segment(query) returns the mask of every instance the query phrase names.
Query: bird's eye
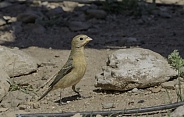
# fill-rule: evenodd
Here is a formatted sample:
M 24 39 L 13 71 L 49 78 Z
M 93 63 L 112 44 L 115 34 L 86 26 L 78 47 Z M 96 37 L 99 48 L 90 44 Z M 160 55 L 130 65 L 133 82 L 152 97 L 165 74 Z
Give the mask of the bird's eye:
M 80 40 L 83 40 L 83 38 L 80 38 Z

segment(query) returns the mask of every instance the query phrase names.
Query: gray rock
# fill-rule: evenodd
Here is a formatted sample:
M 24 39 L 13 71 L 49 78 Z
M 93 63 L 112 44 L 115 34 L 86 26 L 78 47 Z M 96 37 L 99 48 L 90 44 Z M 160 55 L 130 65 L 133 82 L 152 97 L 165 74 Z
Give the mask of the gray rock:
M 184 115 L 184 106 L 181 106 L 179 107 L 175 110 L 172 112 L 170 117 L 183 117 Z
M 21 24 L 23 23 L 20 22 L 16 22 L 12 23 L 13 34 L 14 33 L 15 34 L 22 32 L 22 28 Z
M 171 18 L 173 16 L 167 12 L 159 12 L 159 16 L 163 17 L 164 18 Z
M 88 9 L 86 12 L 89 17 L 94 18 L 101 19 L 105 19 L 107 15 L 107 13 L 103 10 L 92 9 Z
M 2 101 L 3 97 L 5 97 L 7 94 L 9 90 L 10 86 L 10 78 L 6 72 L 2 70 L 0 70 L 0 101 Z
M 0 2 L 0 7 L 1 9 L 12 5 L 11 3 L 4 1 L 2 2 Z
M 36 14 L 30 13 L 21 13 L 23 14 L 19 14 L 17 17 L 17 21 L 25 23 L 35 23 L 36 19 L 38 19 L 38 16 Z
M 108 66 L 104 67 L 103 72 L 96 75 L 96 82 L 95 86 L 105 90 L 115 90 L 124 91 L 129 90 L 135 88 L 144 88 L 152 86 L 155 86 L 166 81 L 170 79 L 170 77 L 178 75 L 177 74 L 177 72 L 171 68 L 166 59 L 159 54 L 147 49 L 136 48 L 133 48 L 129 49 L 121 49 L 115 52 L 108 57 L 107 65 Z
M 72 21 L 68 23 L 70 24 L 68 25 L 70 30 L 74 31 L 78 31 L 85 30 L 89 29 L 89 28 L 91 25 L 89 23 L 85 22 L 76 21 Z
M 4 70 L 10 77 L 24 75 L 22 74 L 27 74 L 37 70 L 38 64 L 38 60 L 36 60 L 36 59 L 21 51 L 17 49 L 12 49 L 2 46 L 0 46 L 0 68 Z
M 0 26 L 7 24 L 6 23 L 6 21 L 2 18 L 0 16 Z
M 167 81 L 169 82 L 165 82 L 161 84 L 162 88 L 169 89 L 173 89 L 174 91 L 176 83 L 173 81 Z

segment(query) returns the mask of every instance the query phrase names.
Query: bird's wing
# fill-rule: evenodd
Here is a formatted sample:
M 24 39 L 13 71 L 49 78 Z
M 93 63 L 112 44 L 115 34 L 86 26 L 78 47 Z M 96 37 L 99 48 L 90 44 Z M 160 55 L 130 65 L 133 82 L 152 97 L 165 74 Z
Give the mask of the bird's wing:
M 73 60 L 70 56 L 68 60 L 69 61 L 67 61 L 61 70 L 57 73 L 55 78 L 51 84 L 48 86 L 52 87 L 61 79 L 73 69 L 73 65 L 72 64 Z

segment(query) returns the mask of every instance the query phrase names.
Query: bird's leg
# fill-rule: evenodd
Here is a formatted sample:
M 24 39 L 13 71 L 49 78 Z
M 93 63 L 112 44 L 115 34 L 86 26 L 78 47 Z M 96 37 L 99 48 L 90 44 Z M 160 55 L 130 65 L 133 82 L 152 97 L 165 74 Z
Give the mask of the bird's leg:
M 72 90 L 76 93 L 78 94 L 80 100 L 82 98 L 83 99 L 88 98 L 90 97 L 81 96 L 80 92 L 79 94 L 80 90 L 79 92 L 80 88 L 75 89 L 77 88 L 75 88 L 76 84 L 72 86 Z
M 80 96 L 81 96 L 79 92 L 80 88 L 75 89 L 77 88 L 75 88 L 76 84 L 72 86 L 72 90 Z
M 59 105 L 61 106 L 62 105 L 61 94 L 61 90 L 60 93 L 60 98 Z
M 67 104 L 68 103 L 62 102 L 62 96 L 61 98 L 62 92 L 60 88 L 60 95 L 59 106 Z

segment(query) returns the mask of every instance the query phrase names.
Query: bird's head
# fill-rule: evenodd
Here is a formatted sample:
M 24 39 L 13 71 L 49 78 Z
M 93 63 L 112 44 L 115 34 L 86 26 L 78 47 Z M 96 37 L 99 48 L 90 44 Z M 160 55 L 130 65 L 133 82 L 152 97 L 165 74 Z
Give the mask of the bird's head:
M 78 35 L 73 38 L 72 43 L 72 48 L 80 48 L 85 46 L 88 42 L 92 40 L 91 38 L 86 35 L 80 34 L 82 35 Z

